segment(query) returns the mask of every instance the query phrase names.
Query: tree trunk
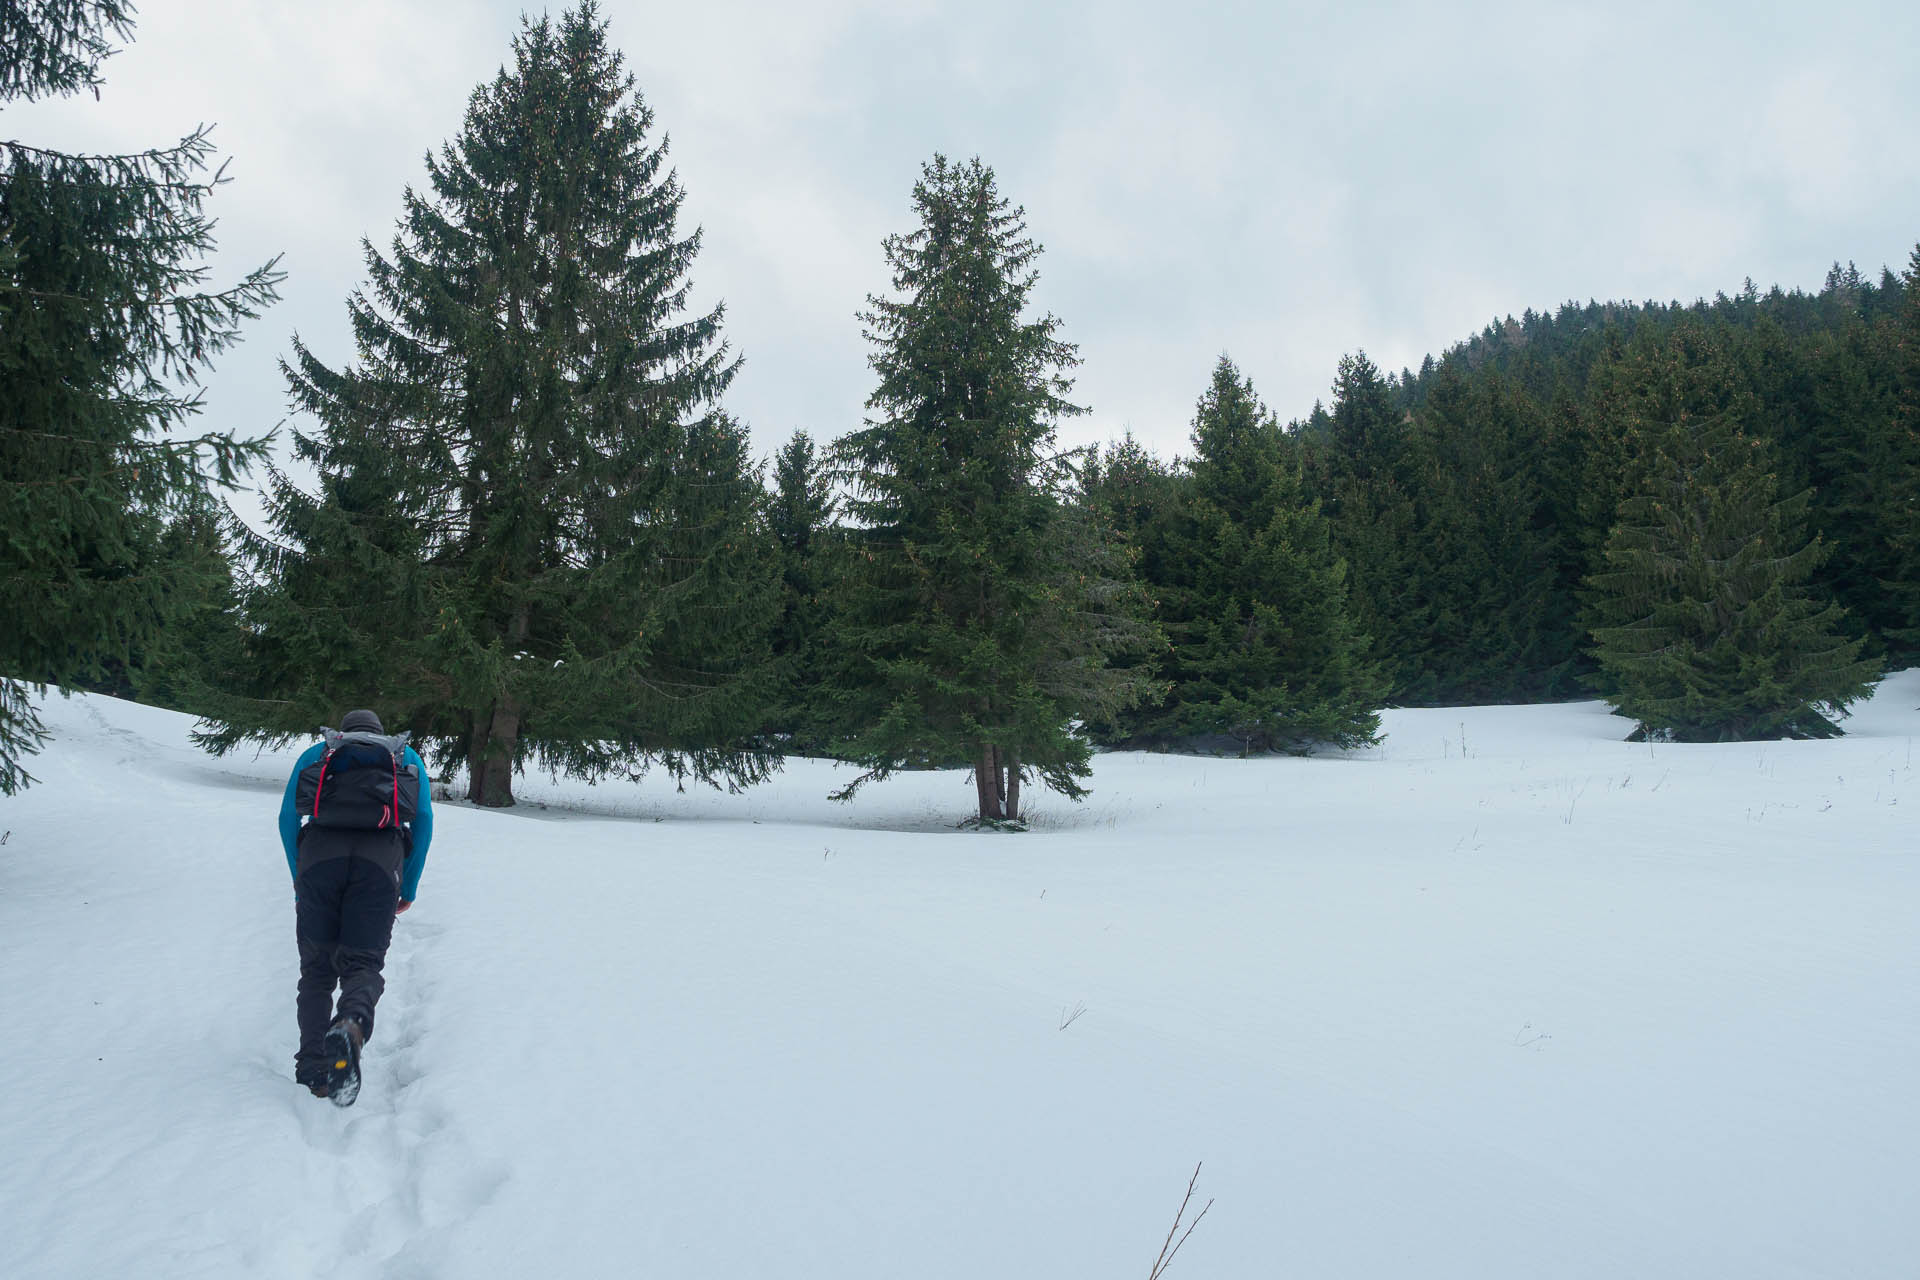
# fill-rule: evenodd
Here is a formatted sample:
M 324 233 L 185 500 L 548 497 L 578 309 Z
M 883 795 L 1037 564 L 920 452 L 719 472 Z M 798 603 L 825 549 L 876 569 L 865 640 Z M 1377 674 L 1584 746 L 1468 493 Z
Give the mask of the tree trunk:
M 512 792 L 512 780 L 522 708 L 514 694 L 503 689 L 492 706 L 490 715 L 483 713 L 475 733 L 475 742 L 479 750 L 469 758 L 471 782 L 470 802 L 483 807 L 512 807 L 515 802 Z M 509 619 L 505 638 L 510 651 L 517 653 L 530 630 L 530 609 L 522 603 Z
M 481 708 L 471 712 L 469 716 L 469 746 L 467 754 L 467 763 L 469 774 L 468 801 L 474 804 L 482 804 L 482 762 L 485 757 L 488 740 L 487 733 L 491 718 L 491 708 Z
M 1004 788 L 1005 801 L 1004 806 L 1004 817 L 1010 821 L 1020 819 L 1021 782 L 1019 761 L 1014 751 L 1009 749 L 1001 753 L 1004 760 L 1006 770 Z
M 517 703 L 512 698 L 503 698 L 494 706 L 487 732 L 487 741 L 474 773 L 475 793 L 473 803 L 486 807 L 512 807 L 515 802 L 512 792 L 515 750 L 520 717 Z
M 1001 813 L 996 755 L 993 746 L 982 747 L 975 769 L 980 822 L 999 821 Z

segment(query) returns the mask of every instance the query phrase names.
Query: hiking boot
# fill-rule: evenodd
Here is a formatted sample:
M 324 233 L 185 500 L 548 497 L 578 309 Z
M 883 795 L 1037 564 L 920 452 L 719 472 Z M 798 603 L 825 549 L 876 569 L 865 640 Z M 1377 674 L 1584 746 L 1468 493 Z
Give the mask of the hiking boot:
M 326 1095 L 337 1107 L 351 1106 L 357 1098 L 361 1086 L 360 1057 L 365 1035 L 356 1019 L 348 1017 L 336 1020 L 324 1037 L 322 1066 L 325 1073 Z

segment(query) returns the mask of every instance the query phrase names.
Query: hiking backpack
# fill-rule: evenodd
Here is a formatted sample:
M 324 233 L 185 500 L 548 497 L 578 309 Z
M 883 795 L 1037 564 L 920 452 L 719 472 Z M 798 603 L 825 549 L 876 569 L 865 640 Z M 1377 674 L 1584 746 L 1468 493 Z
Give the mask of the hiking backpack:
M 420 780 L 417 769 L 403 759 L 410 733 L 388 736 L 361 731 L 347 732 L 322 728 L 325 749 L 320 759 L 300 771 L 295 800 L 301 814 L 315 826 L 365 830 L 397 828 L 412 821 L 418 809 Z

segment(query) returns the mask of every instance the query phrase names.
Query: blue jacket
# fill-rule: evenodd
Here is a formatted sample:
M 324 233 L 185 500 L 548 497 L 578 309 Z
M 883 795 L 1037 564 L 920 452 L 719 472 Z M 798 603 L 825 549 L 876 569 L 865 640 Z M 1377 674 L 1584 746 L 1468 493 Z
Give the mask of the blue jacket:
M 433 821 L 430 791 L 431 783 L 422 759 L 412 747 L 406 747 L 403 760 L 416 769 L 420 782 L 417 811 L 409 826 L 411 847 L 403 865 L 400 892 L 401 899 L 410 902 L 415 899 L 432 837 Z M 303 822 L 296 800 L 297 783 L 302 769 L 320 760 L 325 750 L 325 742 L 317 742 L 307 749 L 295 763 L 286 788 L 279 820 L 279 829 L 291 875 L 297 876 L 298 856 L 298 836 Z

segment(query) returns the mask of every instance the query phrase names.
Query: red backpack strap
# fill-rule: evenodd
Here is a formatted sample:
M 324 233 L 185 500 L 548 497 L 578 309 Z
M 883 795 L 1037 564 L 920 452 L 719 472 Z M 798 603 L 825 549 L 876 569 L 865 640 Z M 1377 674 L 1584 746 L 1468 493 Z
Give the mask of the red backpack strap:
M 328 748 L 323 754 L 320 772 L 316 783 L 314 804 L 312 816 L 317 821 L 321 797 L 323 790 L 327 767 L 332 753 L 332 748 Z

